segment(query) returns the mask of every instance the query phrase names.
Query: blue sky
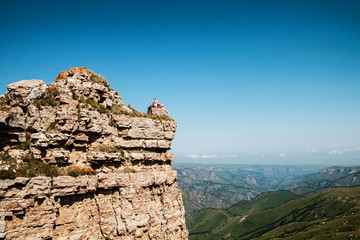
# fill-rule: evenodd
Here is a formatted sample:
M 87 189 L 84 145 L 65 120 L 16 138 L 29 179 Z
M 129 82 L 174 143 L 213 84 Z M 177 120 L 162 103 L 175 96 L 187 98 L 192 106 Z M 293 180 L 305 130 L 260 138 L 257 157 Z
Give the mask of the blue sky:
M 58 72 L 77 66 L 85 66 L 104 76 L 115 90 L 119 91 L 123 101 L 144 112 L 152 98 L 157 97 L 178 123 L 178 131 L 173 144 L 173 150 L 179 162 L 282 163 L 360 164 L 360 2 L 355 0 L 337 1 L 278 0 L 216 1 L 12 1 L 0 0 L 1 13 L 0 18 L 0 69 L 1 75 L 0 94 L 5 93 L 7 84 L 24 79 L 42 79 L 46 82 L 53 82 Z

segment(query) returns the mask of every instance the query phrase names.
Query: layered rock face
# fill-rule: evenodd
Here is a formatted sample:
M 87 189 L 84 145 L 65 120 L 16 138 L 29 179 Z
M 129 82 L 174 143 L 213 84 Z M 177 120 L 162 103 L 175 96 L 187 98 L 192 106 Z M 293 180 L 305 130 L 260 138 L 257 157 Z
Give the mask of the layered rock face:
M 123 103 L 119 94 L 111 89 L 104 78 L 82 67 L 60 73 L 54 83 L 46 84 L 40 80 L 26 80 L 8 85 L 6 96 L 0 96 L 0 177 L 4 180 L 0 180 L 0 239 L 187 239 L 188 234 L 185 224 L 185 214 L 181 194 L 176 181 L 177 176 L 175 171 L 170 168 L 174 156 L 168 152 L 177 127 L 175 122 L 168 117 L 142 114 Z

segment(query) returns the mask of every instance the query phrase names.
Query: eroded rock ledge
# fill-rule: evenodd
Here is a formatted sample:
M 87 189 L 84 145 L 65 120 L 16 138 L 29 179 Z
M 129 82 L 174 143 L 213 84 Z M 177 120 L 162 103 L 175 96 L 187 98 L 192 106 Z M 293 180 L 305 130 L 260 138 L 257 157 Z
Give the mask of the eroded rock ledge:
M 170 118 L 142 114 L 122 102 L 120 95 L 112 90 L 104 78 L 82 67 L 60 73 L 54 83 L 46 84 L 41 80 L 25 80 L 8 85 L 6 96 L 0 96 L 0 177 L 8 180 L 0 180 L 0 239 L 187 239 L 185 216 L 181 194 L 176 181 L 176 172 L 171 169 L 173 155 L 167 151 L 171 148 L 171 140 L 175 137 L 176 123 Z

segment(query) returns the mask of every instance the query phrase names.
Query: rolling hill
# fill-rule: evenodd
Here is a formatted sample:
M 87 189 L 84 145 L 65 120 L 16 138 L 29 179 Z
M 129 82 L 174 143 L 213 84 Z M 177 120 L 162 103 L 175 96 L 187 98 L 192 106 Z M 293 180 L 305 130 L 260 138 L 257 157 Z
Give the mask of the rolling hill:
M 194 211 L 209 208 L 228 208 L 241 201 L 252 199 L 262 193 L 265 192 L 278 190 L 282 182 L 298 178 L 301 176 L 318 172 L 324 167 L 319 165 L 306 165 L 302 166 L 280 165 L 224 165 L 204 165 L 182 164 L 174 164 L 174 168 L 178 173 L 178 179 L 179 187 L 182 191 L 184 204 L 187 215 Z
M 340 188 L 323 191 L 312 196 L 288 201 L 274 208 L 262 210 L 266 197 L 252 200 L 248 204 L 253 211 L 244 212 L 244 208 L 241 207 L 241 203 L 232 207 L 239 207 L 238 212 L 242 212 L 246 215 L 233 215 L 229 210 L 219 209 L 209 209 L 200 211 L 193 216 L 194 223 L 190 228 L 190 234 L 189 239 L 195 240 L 196 239 L 328 239 L 332 238 L 339 239 L 356 239 L 360 237 L 360 187 L 355 188 Z M 282 199 L 277 191 L 268 195 L 276 194 L 267 198 L 278 200 Z M 232 213 L 236 213 L 235 209 L 231 209 Z
M 297 199 L 301 198 L 300 197 L 289 191 L 281 190 L 274 192 L 269 192 L 263 193 L 258 196 L 250 201 L 246 201 L 240 202 L 236 204 L 228 209 L 227 210 L 234 215 L 248 215 L 254 213 L 259 212 L 263 210 L 276 207 L 287 201 Z
M 300 196 L 309 196 L 315 193 L 326 189 L 344 187 L 351 187 L 360 186 L 360 167 L 330 167 L 323 169 L 318 173 L 301 176 L 297 178 L 290 180 L 284 181 L 278 186 L 281 188 L 290 190 L 296 194 Z

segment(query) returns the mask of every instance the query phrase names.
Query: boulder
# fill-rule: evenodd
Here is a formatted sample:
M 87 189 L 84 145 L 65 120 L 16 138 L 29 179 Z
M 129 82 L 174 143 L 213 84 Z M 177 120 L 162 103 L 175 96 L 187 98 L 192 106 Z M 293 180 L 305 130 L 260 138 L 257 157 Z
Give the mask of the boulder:
M 72 77 L 72 76 L 76 75 L 76 77 L 78 77 L 82 75 L 87 77 L 88 73 L 86 70 L 86 67 L 73 67 L 69 69 L 71 70 L 64 71 L 59 73 L 55 81 L 57 81 L 65 79 L 70 76 Z
M 148 110 L 147 114 L 152 115 L 161 116 L 166 115 L 166 111 L 165 109 L 161 109 L 153 107 L 149 107 Z
M 27 106 L 30 104 L 37 98 L 44 96 L 47 91 L 47 87 L 43 80 L 21 80 L 23 81 L 16 82 L 11 84 L 7 86 L 7 92 L 6 94 L 8 98 L 10 106 Z

